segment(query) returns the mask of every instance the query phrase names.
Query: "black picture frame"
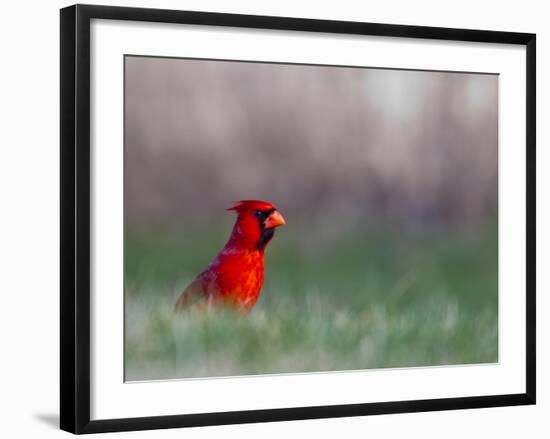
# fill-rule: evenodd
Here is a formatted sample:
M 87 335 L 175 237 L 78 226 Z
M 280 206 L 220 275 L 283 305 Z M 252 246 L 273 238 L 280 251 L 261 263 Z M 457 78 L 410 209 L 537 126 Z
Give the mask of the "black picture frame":
M 60 428 L 76 434 L 152 429 L 337 417 L 535 404 L 536 396 L 535 302 L 536 212 L 535 162 L 536 130 L 536 34 L 352 22 L 168 10 L 102 6 L 74 5 L 60 10 L 60 121 L 61 209 L 60 366 Z M 515 394 L 308 407 L 143 417 L 138 418 L 90 420 L 90 139 L 90 23 L 91 19 L 121 20 L 315 32 L 462 41 L 522 45 L 526 47 L 526 157 L 527 161 L 526 256 L 527 279 L 526 286 L 526 392 Z

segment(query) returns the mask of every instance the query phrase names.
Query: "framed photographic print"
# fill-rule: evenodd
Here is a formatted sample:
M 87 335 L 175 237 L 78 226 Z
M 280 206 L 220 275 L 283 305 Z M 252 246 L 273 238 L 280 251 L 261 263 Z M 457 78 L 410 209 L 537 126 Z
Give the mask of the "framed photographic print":
M 85 433 L 515 405 L 535 403 L 535 34 L 181 11 L 76 5 L 61 10 L 61 428 L 74 433 Z

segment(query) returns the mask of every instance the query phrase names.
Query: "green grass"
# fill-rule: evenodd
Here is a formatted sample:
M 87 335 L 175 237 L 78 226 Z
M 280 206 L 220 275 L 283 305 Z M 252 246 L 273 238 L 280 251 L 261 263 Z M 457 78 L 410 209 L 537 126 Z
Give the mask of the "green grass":
M 498 358 L 498 332 L 497 243 L 495 227 L 489 227 L 469 237 L 439 233 L 421 236 L 380 229 L 366 231 L 354 229 L 331 240 L 307 239 L 307 229 L 282 229 L 267 249 L 266 262 L 266 279 L 260 300 L 251 313 L 243 318 L 226 311 L 219 311 L 204 315 L 184 315 L 173 317 L 172 306 L 184 287 L 209 261 L 223 245 L 227 229 L 207 226 L 184 233 L 129 233 L 126 242 L 126 294 L 125 298 L 126 352 L 126 380 L 135 380 L 300 372 L 496 362 Z

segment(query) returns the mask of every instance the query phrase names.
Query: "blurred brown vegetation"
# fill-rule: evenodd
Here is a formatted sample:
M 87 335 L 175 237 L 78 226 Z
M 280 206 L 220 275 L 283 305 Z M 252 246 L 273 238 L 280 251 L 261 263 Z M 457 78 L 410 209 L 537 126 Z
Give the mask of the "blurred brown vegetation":
M 267 199 L 277 204 L 286 213 L 303 219 L 321 216 L 327 220 L 381 222 L 425 228 L 470 227 L 496 215 L 498 174 L 498 77 L 494 75 L 292 65 L 133 57 L 127 57 L 125 82 L 125 170 L 126 222 L 131 227 L 180 227 L 186 224 L 202 222 L 233 200 L 245 198 Z

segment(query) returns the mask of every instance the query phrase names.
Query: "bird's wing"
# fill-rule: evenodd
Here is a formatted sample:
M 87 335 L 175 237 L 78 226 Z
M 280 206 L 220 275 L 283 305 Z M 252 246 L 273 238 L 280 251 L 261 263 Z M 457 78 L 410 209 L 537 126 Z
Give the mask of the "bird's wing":
M 205 297 L 205 293 L 202 282 L 200 278 L 197 278 L 187 286 L 180 296 L 176 303 L 174 307 L 174 312 L 180 312 L 186 309 L 198 301 Z

